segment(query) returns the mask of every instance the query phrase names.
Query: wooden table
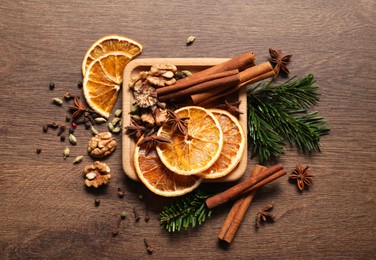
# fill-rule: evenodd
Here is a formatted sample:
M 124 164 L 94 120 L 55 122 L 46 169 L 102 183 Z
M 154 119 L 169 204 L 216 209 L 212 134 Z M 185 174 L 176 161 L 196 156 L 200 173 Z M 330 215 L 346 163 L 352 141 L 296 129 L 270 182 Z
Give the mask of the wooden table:
M 376 252 L 375 160 L 376 144 L 376 96 L 375 35 L 376 5 L 375 1 L 279 1 L 272 3 L 265 1 L 160 1 L 152 3 L 148 1 L 7 1 L 2 2 L 0 9 L 0 80 L 1 84 L 0 129 L 0 259 L 35 258 L 92 259 L 173 259 L 177 258 L 212 259 L 372 259 Z M 71 148 L 71 157 L 63 161 L 62 151 L 69 142 L 60 142 L 55 132 L 42 133 L 42 124 L 64 120 L 67 109 L 50 104 L 53 97 L 62 97 L 65 92 L 80 93 L 77 82 L 81 80 L 81 62 L 87 48 L 100 37 L 114 33 L 128 36 L 141 42 L 145 48 L 140 58 L 161 57 L 232 57 L 251 50 L 257 54 L 258 62 L 267 61 L 269 46 L 294 55 L 290 64 L 291 76 L 314 72 L 322 99 L 316 109 L 327 119 L 332 129 L 331 134 L 322 139 L 322 153 L 305 156 L 288 147 L 280 160 L 289 171 L 298 163 L 309 165 L 316 176 L 312 188 L 300 194 L 285 177 L 259 191 L 232 245 L 225 250 L 217 241 L 217 234 L 231 205 L 215 209 L 212 218 L 199 228 L 171 235 L 159 228 L 159 209 L 167 200 L 157 198 L 140 184 L 127 179 L 122 170 L 121 154 L 130 152 L 119 149 L 106 161 L 113 170 L 113 177 L 107 188 L 94 192 L 84 187 L 81 171 L 83 166 L 92 161 L 85 151 L 90 134 L 81 127 L 75 132 L 79 143 Z M 256 210 L 270 202 L 274 202 L 275 223 L 263 225 L 257 232 L 254 226 Z M 119 235 L 114 238 L 110 232 L 122 210 L 129 216 L 121 223 Z M 151 220 L 134 222 L 133 207 L 143 217 L 147 208 Z M 149 256 L 142 241 L 145 237 L 156 250 Z M 72 164 L 73 156 L 84 155 L 84 161 L 76 166 Z M 190 34 L 197 37 L 192 46 L 186 46 L 185 41 Z M 118 187 L 126 191 L 123 199 L 117 197 Z M 251 170 L 257 160 L 249 160 L 247 172 Z M 99 207 L 94 206 L 95 197 L 102 201 Z M 55 82 L 55 90 L 49 90 L 49 82 Z M 38 147 L 42 149 L 41 155 L 35 154 Z M 116 136 L 120 146 L 122 136 Z M 121 103 L 121 97 L 117 102 L 117 108 Z

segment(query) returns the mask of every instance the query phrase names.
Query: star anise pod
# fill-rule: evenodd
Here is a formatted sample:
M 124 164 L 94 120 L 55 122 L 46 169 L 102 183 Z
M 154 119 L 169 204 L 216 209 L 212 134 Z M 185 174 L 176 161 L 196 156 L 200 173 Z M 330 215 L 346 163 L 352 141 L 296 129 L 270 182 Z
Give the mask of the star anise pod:
M 243 112 L 239 110 L 239 106 L 241 102 L 242 101 L 239 101 L 231 103 L 227 102 L 227 100 L 225 100 L 225 104 L 221 104 L 217 106 L 217 108 L 226 110 L 232 114 L 236 116 L 240 116 L 238 115 L 243 114 Z
M 256 218 L 256 223 L 255 221 L 256 228 L 259 228 L 260 226 L 261 221 L 266 222 L 269 218 L 269 220 L 274 221 L 274 215 L 271 214 L 270 211 L 273 207 L 273 205 L 271 203 L 269 204 L 263 208 L 258 210 L 258 212 Z
M 289 71 L 287 67 L 287 63 L 289 62 L 292 55 L 288 55 L 282 56 L 281 54 L 281 50 L 276 50 L 269 48 L 269 52 L 271 57 L 271 64 L 272 62 L 275 66 L 274 69 L 276 76 L 274 77 L 277 77 L 279 75 L 280 71 L 281 70 L 285 72 L 287 75 L 289 72 Z
M 133 136 L 137 140 L 143 135 L 146 129 L 144 126 L 140 125 L 132 118 L 131 119 L 131 124 L 130 126 L 126 126 L 125 129 L 127 130 L 126 132 L 129 136 Z
M 188 131 L 188 128 L 187 128 L 189 117 L 181 117 L 171 110 L 168 110 L 167 113 L 167 119 L 165 123 L 168 125 L 172 126 L 171 127 L 172 132 L 174 133 L 177 131 L 178 131 L 184 135 L 186 135 Z
M 305 186 L 311 186 L 311 178 L 313 178 L 315 176 L 311 174 L 308 171 L 309 166 L 306 166 L 304 169 L 301 165 L 297 164 L 296 167 L 291 173 L 289 177 L 289 179 L 294 180 L 296 179 L 299 190 L 302 191 L 304 190 Z
M 156 147 L 159 143 L 170 143 L 172 142 L 168 139 L 160 136 L 157 136 L 157 134 L 153 134 L 153 135 L 148 136 L 142 139 L 138 144 L 138 146 L 142 146 L 140 145 L 144 144 L 146 145 L 146 155 L 148 155 L 150 151 Z
M 75 106 L 68 106 L 68 108 L 74 111 L 72 115 L 72 121 L 80 117 L 87 109 L 85 105 L 83 103 L 78 96 L 75 96 L 74 98 L 74 102 Z

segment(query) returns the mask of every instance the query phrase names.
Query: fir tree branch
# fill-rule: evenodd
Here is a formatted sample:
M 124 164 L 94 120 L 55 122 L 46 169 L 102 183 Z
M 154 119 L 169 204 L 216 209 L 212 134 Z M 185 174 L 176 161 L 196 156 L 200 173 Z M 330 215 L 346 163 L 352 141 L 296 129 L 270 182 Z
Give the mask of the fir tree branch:
M 165 206 L 163 210 L 160 214 L 160 219 L 161 227 L 171 232 L 180 231 L 182 227 L 186 229 L 189 227 L 195 228 L 197 224 L 201 225 L 208 217 L 209 219 L 212 213 L 213 212 L 206 207 L 205 201 L 211 194 L 208 193 L 202 190 L 197 190 L 193 192 L 181 197 L 169 204 Z
M 252 157 L 258 155 L 260 164 L 280 156 L 283 152 L 283 141 L 285 140 L 289 143 L 296 146 L 300 151 L 307 152 L 320 151 L 320 137 L 329 133 L 329 129 L 323 117 L 319 116 L 317 112 L 307 113 L 307 110 L 316 104 L 320 100 L 316 91 L 318 87 L 314 85 L 313 75 L 310 74 L 305 77 L 298 79 L 294 77 L 281 85 L 276 86 L 272 86 L 272 81 L 266 84 L 259 84 L 248 90 L 248 132 L 250 139 L 252 150 Z

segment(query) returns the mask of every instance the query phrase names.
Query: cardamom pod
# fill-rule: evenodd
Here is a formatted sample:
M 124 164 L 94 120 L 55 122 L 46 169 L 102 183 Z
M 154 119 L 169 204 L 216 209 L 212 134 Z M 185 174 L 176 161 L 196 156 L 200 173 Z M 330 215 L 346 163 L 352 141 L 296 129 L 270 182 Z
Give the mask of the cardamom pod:
M 188 70 L 183 70 L 182 73 L 183 73 L 187 76 L 191 76 L 192 74 L 193 73 Z
M 100 124 L 107 122 L 108 121 L 104 118 L 102 117 L 98 117 L 94 119 L 95 121 L 95 123 Z
M 117 125 L 117 123 L 122 119 L 118 117 L 117 117 L 113 118 L 113 120 L 111 122 L 113 126 Z
M 75 136 L 72 134 L 69 135 L 69 140 L 71 144 L 76 145 L 77 144 L 77 140 Z
M 111 133 L 114 129 L 114 125 L 112 123 L 108 123 L 108 128 Z
M 63 152 L 64 159 L 65 159 L 69 156 L 70 152 L 70 151 L 69 147 L 65 147 L 64 151 Z
M 134 104 L 132 104 L 130 110 L 130 114 L 138 114 L 139 110 L 139 106 Z
M 53 98 L 53 102 L 57 105 L 61 106 L 63 103 L 63 101 L 59 98 Z
M 98 131 L 96 128 L 93 127 L 95 126 L 91 126 L 91 132 L 94 136 L 100 133 Z
M 121 109 L 117 109 L 114 114 L 116 118 L 117 117 L 120 117 L 121 113 L 122 115 L 122 110 Z
M 83 160 L 83 156 L 81 155 L 82 156 L 78 156 L 74 159 L 73 164 L 78 164 L 79 163 Z
M 188 44 L 186 45 L 189 45 L 193 43 L 195 41 L 196 37 L 194 36 L 189 36 L 187 39 L 186 43 Z
M 119 133 L 121 131 L 121 127 L 118 126 L 116 127 L 111 131 L 114 133 Z

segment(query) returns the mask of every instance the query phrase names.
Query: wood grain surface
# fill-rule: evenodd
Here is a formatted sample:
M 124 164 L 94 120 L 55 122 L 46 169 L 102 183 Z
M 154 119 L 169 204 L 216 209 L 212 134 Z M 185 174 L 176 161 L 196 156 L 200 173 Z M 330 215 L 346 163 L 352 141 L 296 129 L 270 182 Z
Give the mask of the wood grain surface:
M 376 2 L 371 0 L 349 1 L 196 1 L 119 1 L 50 1 L 17 1 L 3 0 L 0 8 L 0 259 L 213 259 L 373 259 L 376 252 L 375 158 L 376 150 L 376 65 Z M 141 185 L 127 178 L 122 169 L 121 135 L 117 136 L 119 148 L 106 162 L 111 166 L 113 178 L 106 188 L 94 191 L 85 188 L 81 174 L 83 166 L 92 161 L 85 152 L 90 133 L 80 127 L 76 132 L 78 144 L 71 147 L 71 157 L 63 161 L 62 151 L 68 142 L 60 142 L 55 132 L 42 133 L 42 124 L 57 121 L 63 121 L 67 113 L 66 108 L 52 105 L 51 98 L 62 97 L 65 92 L 82 93 L 76 83 L 81 80 L 81 62 L 87 48 L 98 38 L 113 33 L 124 35 L 135 39 L 144 45 L 143 58 L 174 57 L 230 57 L 254 50 L 260 62 L 267 60 L 269 46 L 294 55 L 289 66 L 292 75 L 314 74 L 320 87 L 321 101 L 316 108 L 331 124 L 331 134 L 322 139 L 322 153 L 306 156 L 289 147 L 279 161 L 290 171 L 297 163 L 308 164 L 315 175 L 314 184 L 307 192 L 299 193 L 286 177 L 264 187 L 258 192 L 232 245 L 226 249 L 218 243 L 217 234 L 231 206 L 226 205 L 215 210 L 211 219 L 199 228 L 170 235 L 159 227 L 158 211 L 169 200 L 154 196 Z M 275 223 L 264 225 L 257 232 L 253 227 L 257 210 L 270 202 L 274 202 Z M 127 219 L 121 223 L 119 235 L 113 238 L 111 232 L 121 211 L 127 212 Z M 133 207 L 143 216 L 148 210 L 151 221 L 134 222 Z M 149 256 L 142 241 L 145 237 L 156 250 Z M 78 165 L 72 165 L 73 156 L 84 155 L 84 161 Z M 189 47 L 184 42 L 189 35 L 196 35 L 196 41 Z M 222 190 L 226 184 L 211 184 L 211 189 Z M 126 191 L 123 199 L 117 197 L 118 187 Z M 249 158 L 247 172 L 251 170 L 256 161 Z M 99 207 L 94 206 L 95 197 L 102 201 Z M 51 91 L 48 86 L 52 80 L 57 86 Z M 38 146 L 43 150 L 38 156 L 35 150 Z M 118 99 L 116 107 L 121 107 L 122 98 Z

